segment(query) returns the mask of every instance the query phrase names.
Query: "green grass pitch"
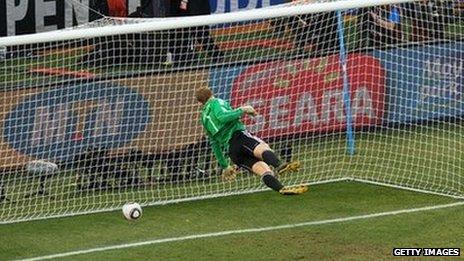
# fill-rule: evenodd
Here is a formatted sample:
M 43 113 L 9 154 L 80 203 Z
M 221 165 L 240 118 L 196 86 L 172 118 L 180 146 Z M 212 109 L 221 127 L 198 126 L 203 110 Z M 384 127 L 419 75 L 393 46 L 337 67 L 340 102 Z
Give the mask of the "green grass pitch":
M 296 197 L 283 197 L 271 192 L 253 194 L 162 206 L 144 208 L 144 216 L 138 222 L 129 222 L 123 219 L 120 211 L 57 219 L 12 224 L 0 226 L 0 260 L 18 259 L 150 240 L 208 233 L 229 230 L 237 230 L 323 220 L 450 203 L 457 201 L 449 198 L 369 185 L 347 182 L 316 185 L 305 195 Z M 254 233 L 231 235 L 142 246 L 66 257 L 60 260 L 280 260 L 343 259 L 368 260 L 389 258 L 393 247 L 464 247 L 463 235 L 464 206 L 450 208 L 334 223 Z

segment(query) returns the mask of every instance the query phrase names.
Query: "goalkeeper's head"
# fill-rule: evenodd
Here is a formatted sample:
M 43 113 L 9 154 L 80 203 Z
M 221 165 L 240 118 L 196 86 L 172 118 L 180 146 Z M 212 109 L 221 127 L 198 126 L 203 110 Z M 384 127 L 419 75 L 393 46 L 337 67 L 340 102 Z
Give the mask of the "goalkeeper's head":
M 212 91 L 207 87 L 202 87 L 198 89 L 197 89 L 195 93 L 195 94 L 197 101 L 203 104 L 205 104 L 213 95 Z

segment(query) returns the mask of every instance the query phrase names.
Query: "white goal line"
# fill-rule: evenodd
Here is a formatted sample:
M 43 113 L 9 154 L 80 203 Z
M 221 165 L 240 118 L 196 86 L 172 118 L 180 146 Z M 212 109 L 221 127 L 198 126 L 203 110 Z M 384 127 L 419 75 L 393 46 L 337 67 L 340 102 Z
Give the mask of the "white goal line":
M 27 261 L 44 260 L 79 255 L 114 250 L 157 244 L 190 240 L 205 238 L 217 237 L 240 234 L 250 233 L 254 233 L 286 229 L 309 226 L 337 223 L 388 216 L 425 211 L 435 210 L 460 206 L 464 205 L 464 201 L 458 201 L 460 202 L 430 206 L 383 212 L 361 215 L 330 219 L 315 221 L 311 221 L 299 223 L 265 227 L 254 228 L 222 231 L 202 234 L 197 234 L 185 236 L 165 238 L 151 240 L 147 241 L 115 245 L 67 252 L 55 254 L 24 259 L 21 260 Z

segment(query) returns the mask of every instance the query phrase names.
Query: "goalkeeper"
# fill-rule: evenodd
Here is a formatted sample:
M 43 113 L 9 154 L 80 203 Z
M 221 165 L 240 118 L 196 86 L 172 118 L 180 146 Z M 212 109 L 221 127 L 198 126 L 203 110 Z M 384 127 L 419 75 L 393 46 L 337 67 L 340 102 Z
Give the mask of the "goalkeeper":
M 297 171 L 300 165 L 299 162 L 282 163 L 275 154 L 265 142 L 247 132 L 245 126 L 240 120 L 243 114 L 256 115 L 254 108 L 250 106 L 243 106 L 237 109 L 232 109 L 229 103 L 221 99 L 215 98 L 212 92 L 209 88 L 204 87 L 196 90 L 196 97 L 197 101 L 203 104 L 201 115 L 201 122 L 211 143 L 214 154 L 220 166 L 223 170 L 223 179 L 230 180 L 235 177 L 237 171 L 235 167 L 231 165 L 227 156 L 223 152 L 228 150 L 228 155 L 233 163 L 261 177 L 262 182 L 270 188 L 284 195 L 294 195 L 301 194 L 307 191 L 307 186 L 302 185 L 294 187 L 284 187 L 274 174 L 270 167 L 271 165 L 278 174 L 282 174 L 289 171 Z

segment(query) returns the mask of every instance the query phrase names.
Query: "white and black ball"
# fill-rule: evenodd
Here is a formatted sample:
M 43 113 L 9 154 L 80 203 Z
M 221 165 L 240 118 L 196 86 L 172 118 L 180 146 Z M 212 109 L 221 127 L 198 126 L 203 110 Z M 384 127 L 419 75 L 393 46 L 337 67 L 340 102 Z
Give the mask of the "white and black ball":
M 142 215 L 142 209 L 140 205 L 138 203 L 130 202 L 131 203 L 126 203 L 122 208 L 123 215 L 125 219 L 132 221 L 139 219 Z

